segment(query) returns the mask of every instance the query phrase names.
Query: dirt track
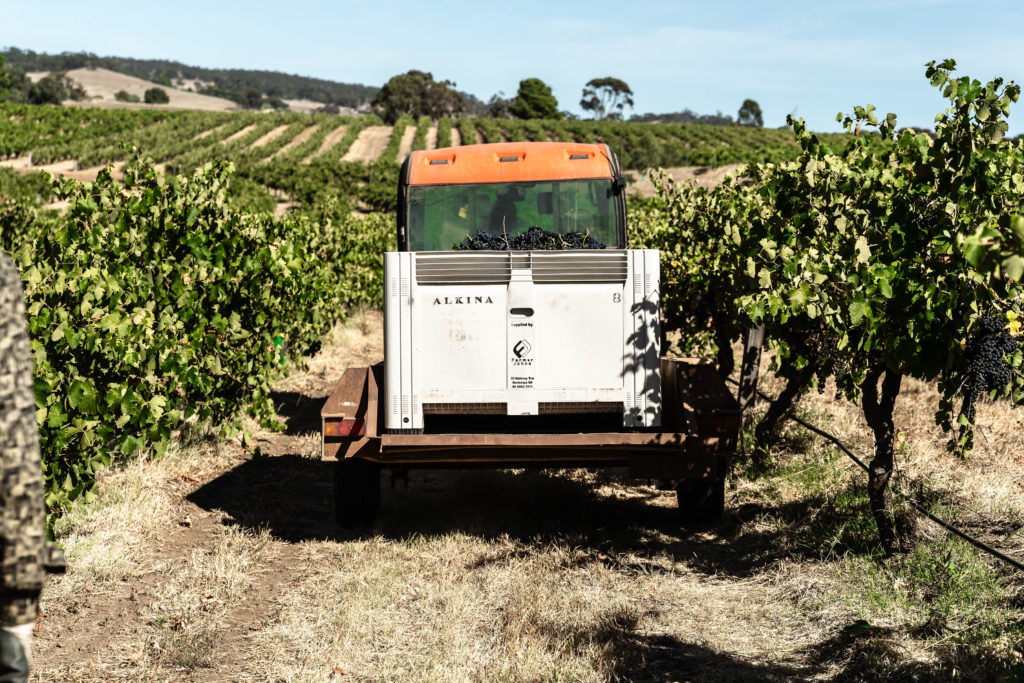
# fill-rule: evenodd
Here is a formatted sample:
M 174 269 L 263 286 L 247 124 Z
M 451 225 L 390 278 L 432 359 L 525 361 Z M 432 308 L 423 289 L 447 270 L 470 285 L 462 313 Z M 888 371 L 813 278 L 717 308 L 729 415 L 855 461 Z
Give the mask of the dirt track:
M 710 188 L 721 184 L 727 176 L 737 177 L 745 169 L 745 164 L 732 164 L 713 168 L 705 166 L 681 167 L 662 169 L 677 182 L 687 182 L 699 187 Z M 649 174 L 645 171 L 627 171 L 626 175 L 637 179 L 629 182 L 628 191 L 631 194 L 635 192 L 645 197 L 655 196 L 655 186 Z
M 318 149 L 312 154 L 303 159 L 302 163 L 307 164 L 313 159 L 323 154 L 341 141 L 347 132 L 348 127 L 343 125 L 336 128 L 327 134 L 322 141 Z
M 271 155 L 270 159 L 286 154 L 290 151 L 308 140 L 315 133 L 318 128 L 318 125 L 310 125 L 272 155 Z
M 402 163 L 411 151 L 417 128 L 416 125 L 409 125 L 403 132 L 402 138 L 399 144 L 399 149 L 396 158 L 396 163 Z
M 950 653 L 911 634 L 917 613 L 873 612 L 857 600 L 873 576 L 859 573 L 861 549 L 817 561 L 816 534 L 835 540 L 852 521 L 849 513 L 809 493 L 800 475 L 833 458 L 792 431 L 785 438 L 808 453 L 791 474 L 764 481 L 736 480 L 727 493 L 727 518 L 712 528 L 682 529 L 675 516 L 674 494 L 606 472 L 416 471 L 405 484 L 384 477 L 382 521 L 370 532 L 340 531 L 331 520 L 331 465 L 318 461 L 318 409 L 344 366 L 370 364 L 381 356 L 381 315 L 360 315 L 302 371 L 279 383 L 272 398 L 287 427 L 282 434 L 257 428 L 248 449 L 210 434 L 176 448 L 168 458 L 103 472 L 99 500 L 58 525 L 58 536 L 68 549 L 70 573 L 47 583 L 37 634 L 36 667 L 43 680 L 458 680 L 523 679 L 741 681 L 862 680 L 866 672 L 930 681 L 947 677 Z M 976 462 L 957 465 L 956 484 L 987 491 L 993 511 L 1022 499 L 1003 469 Z M 931 416 L 916 418 L 914 385 L 898 420 L 926 444 Z M 865 616 L 882 627 L 860 640 L 844 635 L 844 627 Z M 843 497 L 845 472 L 860 473 L 842 460 L 826 490 Z M 1020 434 L 1010 411 L 997 408 L 987 419 L 1007 414 L 998 434 Z M 862 431 L 840 406 L 831 429 Z M 1011 484 L 997 491 L 981 481 Z
M 258 124 L 254 123 L 246 126 L 227 137 L 222 143 L 229 143 L 244 137 L 248 135 L 259 126 Z
M 342 161 L 353 161 L 370 162 L 379 158 L 389 141 L 393 128 L 389 126 L 370 126 L 362 130 L 342 159 Z
M 249 148 L 253 149 L 258 148 L 267 144 L 278 138 L 289 128 L 289 124 L 282 124 L 262 136 L 251 144 Z

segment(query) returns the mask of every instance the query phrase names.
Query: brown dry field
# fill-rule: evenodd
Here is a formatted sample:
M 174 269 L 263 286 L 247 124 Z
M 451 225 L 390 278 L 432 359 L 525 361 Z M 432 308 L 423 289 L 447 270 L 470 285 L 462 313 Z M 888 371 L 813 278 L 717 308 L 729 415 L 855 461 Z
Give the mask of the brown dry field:
M 226 144 L 247 136 L 258 127 L 258 123 L 252 123 L 235 132 L 223 140 L 221 144 Z
M 315 134 L 319 127 L 318 125 L 314 124 L 307 127 L 267 159 L 262 160 L 265 162 L 277 157 L 286 154 L 296 147 L 302 144 Z
M 406 126 L 399 144 L 399 149 L 396 155 L 396 163 L 402 163 L 412 150 L 412 147 L 416 132 L 417 126 L 414 124 Z
M 717 167 L 702 166 L 667 168 L 662 170 L 677 182 L 686 182 L 700 187 L 711 188 L 721 184 L 727 176 L 737 176 L 741 174 L 747 164 L 729 164 Z M 629 194 L 636 193 L 644 197 L 654 197 L 656 189 L 648 171 L 641 172 L 635 171 L 627 171 L 626 174 L 636 179 L 629 182 L 628 190 Z
M 341 161 L 357 161 L 370 162 L 378 159 L 386 146 L 391 136 L 392 126 L 369 126 L 360 131 L 358 136 L 343 157 Z
M 786 471 L 766 479 L 731 477 L 723 521 L 700 529 L 679 526 L 673 494 L 615 471 L 413 471 L 406 482 L 383 477 L 382 519 L 371 531 L 342 532 L 331 521 L 331 466 L 318 460 L 319 405 L 346 366 L 372 363 L 382 357 L 381 314 L 365 311 L 338 328 L 319 355 L 278 383 L 273 399 L 287 427 L 281 434 L 257 428 L 248 446 L 197 429 L 160 461 L 138 460 L 101 472 L 97 500 L 77 508 L 56 527 L 69 559 L 69 572 L 46 583 L 37 630 L 36 679 L 57 681 L 632 680 L 697 681 L 784 680 L 987 679 L 956 641 L 975 616 L 934 624 L 911 599 L 917 589 L 898 570 L 904 560 L 867 560 L 865 537 L 851 532 L 860 517 L 839 505 L 852 489 L 863 489 L 862 473 L 801 429 L 788 427 L 778 456 Z M 898 403 L 897 424 L 904 437 L 899 466 L 904 479 L 923 479 L 951 500 L 967 503 L 977 512 L 970 530 L 1019 554 L 1022 540 L 1002 537 L 1023 522 L 1022 415 L 998 404 L 979 406 L 979 448 L 961 461 L 942 452 L 943 435 L 930 421 L 934 390 L 909 381 Z M 801 412 L 864 452 L 869 444 L 860 414 L 826 394 L 806 397 Z M 846 629 L 859 618 L 871 621 L 867 636 L 851 637 Z M 922 543 L 942 540 L 938 529 L 921 524 Z M 995 640 L 992 650 L 1019 648 L 1021 642 Z M 808 472 L 822 473 L 814 486 L 807 485 Z M 1019 592 L 1020 581 L 999 590 Z M 761 388 L 779 389 L 770 378 Z
M 262 136 L 253 142 L 250 146 L 250 148 L 257 148 L 270 143 L 278 138 L 290 127 L 289 124 L 282 124 Z
M 65 102 L 69 105 L 106 108 L 207 110 L 215 111 L 237 110 L 237 105 L 229 100 L 164 86 L 142 79 L 102 68 L 82 68 L 66 71 L 67 76 L 84 88 L 90 100 L 81 102 Z M 116 91 L 124 90 L 142 99 L 146 89 L 161 87 L 169 95 L 169 103 L 162 105 L 151 105 L 143 103 L 126 103 L 115 100 Z M 34 81 L 46 76 L 46 72 L 35 72 L 27 75 Z
M 315 158 L 326 152 L 340 142 L 346 135 L 348 128 L 345 124 L 336 128 L 325 135 L 318 149 L 301 161 L 304 164 L 308 164 Z

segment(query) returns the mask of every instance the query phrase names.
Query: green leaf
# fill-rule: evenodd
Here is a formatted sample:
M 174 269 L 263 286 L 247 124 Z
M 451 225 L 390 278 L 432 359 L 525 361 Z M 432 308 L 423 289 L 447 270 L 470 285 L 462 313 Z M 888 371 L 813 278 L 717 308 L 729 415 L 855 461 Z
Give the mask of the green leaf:
M 866 264 L 870 261 L 871 251 L 868 245 L 868 239 L 862 235 L 856 240 L 855 249 L 857 253 L 857 263 Z
M 1015 254 L 1009 256 L 1003 260 L 1002 265 L 1003 271 L 1009 279 L 1016 281 L 1020 281 L 1024 275 L 1024 257 Z
M 863 320 L 870 317 L 871 313 L 870 307 L 866 301 L 862 299 L 858 299 L 851 303 L 849 307 L 850 320 L 853 325 L 860 325 Z
M 792 291 L 789 296 L 790 306 L 796 311 L 801 311 L 805 309 L 807 304 L 810 290 L 809 286 L 805 282 Z

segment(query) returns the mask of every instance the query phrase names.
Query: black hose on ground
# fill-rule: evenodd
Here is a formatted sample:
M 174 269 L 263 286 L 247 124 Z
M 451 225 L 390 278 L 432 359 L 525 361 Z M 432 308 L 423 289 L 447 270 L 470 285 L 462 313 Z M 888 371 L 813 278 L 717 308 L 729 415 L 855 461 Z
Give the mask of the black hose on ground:
M 922 514 L 951 533 L 959 537 L 979 549 L 999 559 L 1021 571 L 1024 571 L 1024 564 L 960 530 L 926 510 L 918 501 L 896 489 L 892 489 L 893 493 L 908 503 Z M 869 467 L 835 436 L 815 426 L 792 414 L 793 420 L 807 429 L 825 438 L 833 443 L 862 469 L 867 472 Z M 771 397 L 758 390 L 758 395 L 763 399 L 771 401 Z M 728 377 L 727 381 L 737 385 L 740 384 L 734 380 Z

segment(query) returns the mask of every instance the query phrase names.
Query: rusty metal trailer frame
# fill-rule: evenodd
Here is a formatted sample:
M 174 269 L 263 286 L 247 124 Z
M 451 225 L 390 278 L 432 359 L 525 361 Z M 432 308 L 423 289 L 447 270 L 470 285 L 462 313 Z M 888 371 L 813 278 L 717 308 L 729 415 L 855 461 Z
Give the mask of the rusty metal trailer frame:
M 348 368 L 321 410 L 321 456 L 326 462 L 358 458 L 391 468 L 492 466 L 497 467 L 628 467 L 633 477 L 679 480 L 722 479 L 728 459 L 734 454 L 740 425 L 740 407 L 708 359 L 682 358 L 662 358 L 663 427 L 657 431 L 570 433 L 447 433 L 439 434 L 381 433 L 383 423 L 379 395 L 383 382 L 383 366 Z

